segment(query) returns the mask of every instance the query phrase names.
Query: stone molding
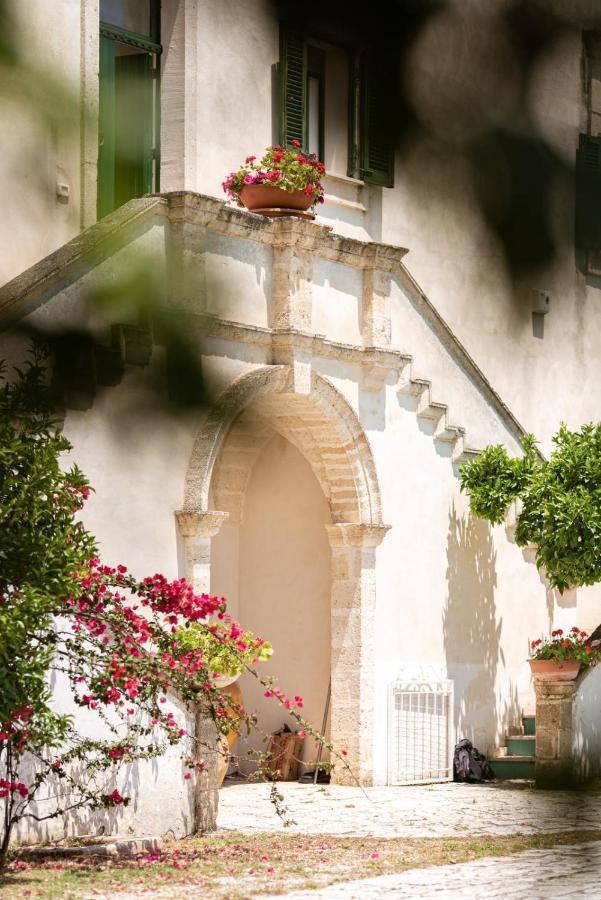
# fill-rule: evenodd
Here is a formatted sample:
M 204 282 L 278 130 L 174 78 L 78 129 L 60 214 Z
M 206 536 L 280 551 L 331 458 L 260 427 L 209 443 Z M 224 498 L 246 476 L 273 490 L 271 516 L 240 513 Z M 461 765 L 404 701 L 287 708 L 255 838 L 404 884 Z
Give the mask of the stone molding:
M 340 523 L 325 526 L 331 547 L 336 548 L 348 547 L 372 549 L 378 547 L 390 529 L 391 525 L 379 524 L 349 523 Z
M 269 219 L 228 205 L 216 198 L 184 191 L 152 195 L 132 201 L 94 225 L 0 289 L 0 323 L 5 326 L 29 313 L 77 278 L 98 261 L 107 257 L 113 248 L 124 244 L 132 230 L 148 220 L 164 217 L 170 220 L 175 236 L 178 232 L 177 223 L 201 226 L 212 233 L 277 247 L 294 247 L 297 253 L 307 252 L 322 259 L 337 262 L 367 271 L 373 269 L 394 275 L 412 303 L 452 357 L 495 411 L 511 435 L 520 443 L 525 431 L 448 325 L 404 266 L 403 259 L 408 251 L 404 248 L 349 238 L 334 234 L 330 226 L 299 219 Z M 362 332 L 364 346 L 371 342 L 370 335 L 386 335 L 386 315 L 377 296 L 372 324 L 363 321 Z M 366 385 L 374 384 L 383 383 L 381 378 L 374 380 L 368 376 Z M 381 298 L 385 298 L 385 291 L 375 291 Z
M 200 511 L 178 510 L 175 514 L 179 530 L 182 537 L 212 537 L 217 534 L 229 516 L 228 512 L 216 511 Z
M 233 381 L 210 409 L 196 437 L 186 478 L 183 511 L 207 509 L 211 483 L 214 476 L 219 506 L 226 505 L 235 522 L 242 516 L 242 498 L 254 459 L 253 452 L 247 452 L 242 460 L 238 451 L 245 446 L 247 426 L 235 424 L 245 410 L 251 409 L 261 423 L 267 422 L 300 449 L 310 464 L 329 502 L 333 521 L 381 524 L 381 497 L 373 454 L 356 412 L 328 380 L 313 372 L 309 381 L 299 387 L 297 375 L 292 366 L 262 366 Z M 234 495 L 240 495 L 240 503 L 236 501 Z M 263 444 L 257 441 L 255 451 Z

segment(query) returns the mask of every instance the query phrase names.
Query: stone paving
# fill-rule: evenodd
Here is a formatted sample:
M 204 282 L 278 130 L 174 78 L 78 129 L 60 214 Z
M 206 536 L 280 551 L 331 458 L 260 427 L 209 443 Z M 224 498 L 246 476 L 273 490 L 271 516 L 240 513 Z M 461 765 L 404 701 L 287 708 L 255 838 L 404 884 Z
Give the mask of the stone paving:
M 601 841 L 546 850 L 530 850 L 508 857 L 488 858 L 462 864 L 411 870 L 398 874 L 342 883 L 314 891 L 299 891 L 279 896 L 281 900 L 376 900 L 380 898 L 435 898 L 439 900 L 469 900 L 510 898 L 514 900 L 555 900 L 559 898 L 598 898 L 601 894 Z
M 533 834 L 572 830 L 599 829 L 601 825 L 601 792 L 537 791 L 527 783 L 508 782 L 492 785 L 443 784 L 422 786 L 361 788 L 342 786 L 313 786 L 291 782 L 279 785 L 290 816 L 296 823 L 285 830 L 297 833 L 379 837 L 436 837 L 461 834 L 488 834 L 492 835 Z M 218 827 L 252 833 L 277 831 L 285 828 L 269 800 L 270 785 L 242 783 L 227 784 L 220 792 Z M 601 896 L 601 874 L 596 896 Z

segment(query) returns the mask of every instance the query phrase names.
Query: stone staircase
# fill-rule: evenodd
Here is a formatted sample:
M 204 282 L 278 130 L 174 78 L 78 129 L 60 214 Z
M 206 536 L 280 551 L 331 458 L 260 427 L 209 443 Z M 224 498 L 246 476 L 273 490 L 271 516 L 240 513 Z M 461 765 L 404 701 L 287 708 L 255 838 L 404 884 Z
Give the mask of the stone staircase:
M 535 773 L 535 743 L 536 721 L 535 716 L 531 714 L 523 714 L 521 724 L 510 727 L 506 736 L 505 746 L 495 748 L 489 751 L 488 759 L 496 779 L 503 780 L 515 780 L 534 779 Z

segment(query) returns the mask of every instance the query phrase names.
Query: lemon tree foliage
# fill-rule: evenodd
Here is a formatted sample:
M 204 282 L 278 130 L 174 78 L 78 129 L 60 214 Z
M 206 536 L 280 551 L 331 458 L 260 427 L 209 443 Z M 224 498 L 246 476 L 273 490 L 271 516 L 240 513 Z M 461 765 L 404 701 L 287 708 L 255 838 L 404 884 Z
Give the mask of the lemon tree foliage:
M 590 585 L 601 581 L 601 424 L 586 424 L 578 431 L 571 431 L 563 424 L 553 439 L 554 448 L 548 461 L 537 459 L 534 438 L 530 435 L 524 439 L 524 457 L 511 458 L 501 445 L 489 446 L 472 461 L 461 468 L 461 488 L 469 496 L 471 510 L 477 516 L 496 524 L 503 522 L 509 506 L 515 500 L 521 500 L 521 510 L 517 518 L 516 541 L 520 546 L 535 545 L 537 549 L 536 561 L 539 568 L 544 568 L 551 584 L 562 592 L 569 587 Z

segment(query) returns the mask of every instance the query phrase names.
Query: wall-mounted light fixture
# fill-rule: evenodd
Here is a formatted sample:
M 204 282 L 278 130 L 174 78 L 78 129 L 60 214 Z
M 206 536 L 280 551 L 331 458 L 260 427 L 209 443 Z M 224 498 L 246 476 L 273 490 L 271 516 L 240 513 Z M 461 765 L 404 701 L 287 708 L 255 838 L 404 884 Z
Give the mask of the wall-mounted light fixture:
M 548 291 L 537 289 L 532 289 L 532 313 L 539 315 L 546 315 L 550 310 L 550 295 Z

